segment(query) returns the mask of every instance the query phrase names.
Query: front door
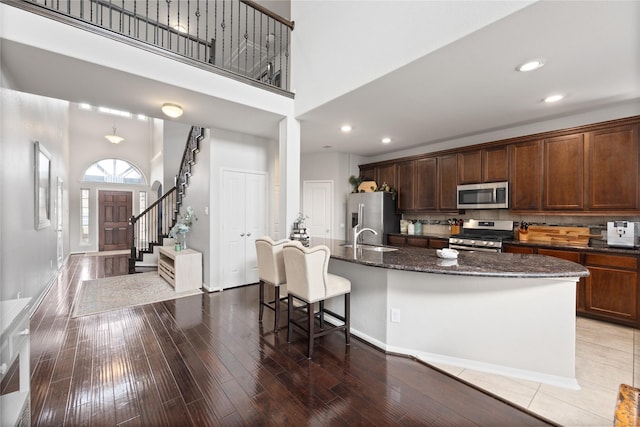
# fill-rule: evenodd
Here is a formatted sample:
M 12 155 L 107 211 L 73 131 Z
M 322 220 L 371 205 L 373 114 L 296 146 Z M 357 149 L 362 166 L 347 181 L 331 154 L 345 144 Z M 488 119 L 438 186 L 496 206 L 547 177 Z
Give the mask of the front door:
M 132 193 L 119 191 L 99 191 L 98 197 L 99 215 L 99 251 L 108 251 L 130 249 L 132 242 L 132 230 L 129 221 L 132 214 Z

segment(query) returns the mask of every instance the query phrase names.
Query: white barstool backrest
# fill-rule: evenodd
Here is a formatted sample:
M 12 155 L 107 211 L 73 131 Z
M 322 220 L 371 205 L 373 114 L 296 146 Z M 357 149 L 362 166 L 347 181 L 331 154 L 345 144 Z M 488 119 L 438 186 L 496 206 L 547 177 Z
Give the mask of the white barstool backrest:
M 259 273 L 260 280 L 278 286 L 287 282 L 286 274 L 282 250 L 285 244 L 291 242 L 287 239 L 276 241 L 272 240 L 269 236 L 264 236 L 255 240 Z
M 307 248 L 297 241 L 293 241 L 283 246 L 283 251 L 287 281 L 288 292 L 308 302 L 314 302 L 326 299 L 326 286 L 328 279 L 328 266 L 330 258 L 330 249 L 324 245 L 315 246 L 311 248 Z

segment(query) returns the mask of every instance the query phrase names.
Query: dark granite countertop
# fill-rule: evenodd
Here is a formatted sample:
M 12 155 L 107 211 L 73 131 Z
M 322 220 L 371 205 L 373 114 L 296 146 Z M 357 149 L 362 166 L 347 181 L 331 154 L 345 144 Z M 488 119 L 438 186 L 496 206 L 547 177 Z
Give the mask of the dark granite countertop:
M 359 247 L 355 257 L 352 248 L 342 246 L 344 241 L 331 239 L 311 238 L 311 246 L 322 244 L 327 245 L 330 249 L 332 258 L 339 260 L 376 267 L 418 272 L 470 276 L 535 278 L 556 277 L 579 277 L 588 276 L 588 270 L 579 264 L 557 258 L 540 255 L 501 253 L 469 252 L 461 251 L 456 260 L 441 259 L 437 255 L 435 249 L 404 247 L 392 252 L 376 252 Z
M 502 244 L 508 244 L 517 246 L 545 248 L 560 250 L 586 251 L 601 252 L 615 254 L 631 255 L 636 256 L 640 255 L 640 249 L 636 248 L 628 248 L 608 246 L 605 240 L 592 239 L 589 245 L 582 245 L 576 244 L 572 245 L 565 243 L 537 242 L 513 240 L 504 240 Z

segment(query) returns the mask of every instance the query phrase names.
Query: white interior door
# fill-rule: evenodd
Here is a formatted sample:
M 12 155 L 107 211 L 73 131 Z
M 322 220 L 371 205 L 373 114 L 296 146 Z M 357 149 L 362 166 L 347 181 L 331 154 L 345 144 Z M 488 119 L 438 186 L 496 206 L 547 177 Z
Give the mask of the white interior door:
M 303 213 L 309 217 L 306 221 L 307 232 L 312 237 L 332 238 L 333 210 L 333 181 L 327 181 L 305 180 L 303 183 Z
M 227 288 L 258 282 L 257 256 L 255 252 L 255 239 L 266 234 L 267 214 L 266 198 L 267 184 L 266 174 L 248 172 L 225 170 L 222 177 L 222 186 L 223 197 L 220 251 L 221 255 L 222 287 Z
M 245 246 L 245 260 L 244 283 L 253 283 L 258 282 L 258 271 L 257 256 L 255 248 L 255 242 L 256 238 L 266 235 L 267 214 L 268 210 L 266 201 L 267 183 L 265 174 L 254 174 L 248 173 L 245 177 Z

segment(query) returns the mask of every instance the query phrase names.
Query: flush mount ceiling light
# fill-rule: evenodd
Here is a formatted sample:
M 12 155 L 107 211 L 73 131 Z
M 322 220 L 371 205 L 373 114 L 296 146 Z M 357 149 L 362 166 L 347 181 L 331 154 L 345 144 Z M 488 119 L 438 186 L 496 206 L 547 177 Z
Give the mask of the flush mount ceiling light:
M 391 142 L 391 138 L 387 137 L 383 137 L 385 138 L 382 138 L 381 142 L 385 144 L 387 144 Z
M 114 133 L 105 135 L 106 139 L 113 144 L 118 144 L 124 140 L 124 138 L 117 135 L 116 131 L 115 122 L 113 128 L 113 132 Z
M 544 98 L 544 102 L 547 103 L 554 103 L 559 101 L 563 99 L 564 97 L 564 95 L 560 94 L 554 94 Z
M 347 133 L 351 131 L 352 129 L 351 125 L 346 124 L 342 126 L 340 128 L 342 132 Z
M 168 116 L 172 118 L 176 118 L 181 116 L 183 114 L 183 110 L 181 106 L 176 104 L 170 103 L 164 103 L 161 108 L 163 113 Z
M 524 72 L 532 71 L 540 68 L 544 66 L 545 64 L 545 60 L 543 59 L 535 59 L 522 64 L 516 68 L 517 71 Z

